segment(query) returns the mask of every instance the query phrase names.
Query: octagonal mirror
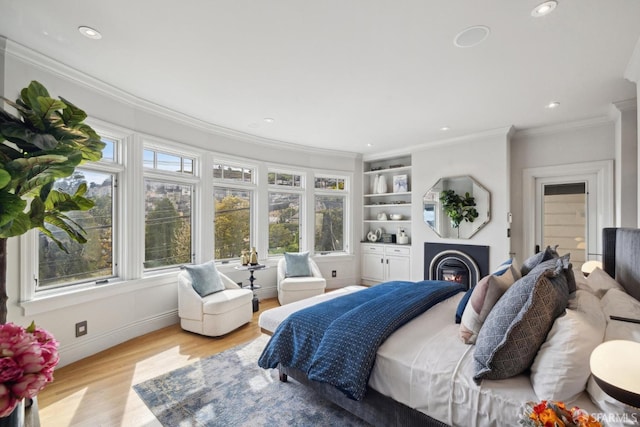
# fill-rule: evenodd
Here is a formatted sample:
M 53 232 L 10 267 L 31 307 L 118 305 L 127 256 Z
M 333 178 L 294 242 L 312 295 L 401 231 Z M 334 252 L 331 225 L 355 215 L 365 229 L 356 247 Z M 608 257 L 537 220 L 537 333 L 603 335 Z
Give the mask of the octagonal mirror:
M 458 176 L 456 177 L 445 177 L 438 180 L 425 194 L 423 200 L 423 220 L 439 237 L 448 238 L 469 239 L 490 221 L 490 192 L 470 176 Z

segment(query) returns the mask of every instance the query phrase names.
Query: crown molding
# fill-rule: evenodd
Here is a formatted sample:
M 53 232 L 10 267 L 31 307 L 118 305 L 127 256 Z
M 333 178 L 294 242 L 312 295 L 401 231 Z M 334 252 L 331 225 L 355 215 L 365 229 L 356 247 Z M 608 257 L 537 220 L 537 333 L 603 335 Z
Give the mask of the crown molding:
M 539 135 L 551 134 L 599 126 L 605 124 L 609 124 L 613 122 L 611 118 L 606 116 L 599 116 L 597 117 L 558 124 L 556 125 L 544 126 L 526 129 L 516 130 L 512 137 L 517 138 Z
M 626 69 L 624 75 L 625 78 L 637 84 L 640 84 L 640 38 L 638 38 L 633 52 L 630 58 Z
M 621 101 L 613 102 L 612 104 L 612 108 L 614 108 L 622 112 L 627 111 L 637 110 L 637 98 L 632 98 L 634 99 L 630 99 Z
M 0 51 L 17 59 L 29 65 L 53 74 L 63 79 L 83 86 L 102 95 L 165 119 L 216 135 L 252 143 L 271 146 L 276 149 L 284 149 L 324 155 L 332 155 L 354 159 L 358 158 L 359 153 L 305 146 L 299 144 L 266 138 L 235 130 L 204 121 L 133 95 L 116 87 L 60 62 L 53 58 L 38 52 L 7 38 L 0 36 Z

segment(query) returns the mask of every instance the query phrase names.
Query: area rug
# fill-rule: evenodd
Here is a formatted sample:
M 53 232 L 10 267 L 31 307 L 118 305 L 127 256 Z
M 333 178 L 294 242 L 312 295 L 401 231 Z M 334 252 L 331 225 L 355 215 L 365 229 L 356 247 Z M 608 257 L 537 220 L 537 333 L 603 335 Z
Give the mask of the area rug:
M 368 426 L 370 425 L 330 402 L 320 397 L 314 392 L 291 378 L 285 383 L 279 382 L 277 370 L 263 370 L 256 363 L 268 340 L 268 336 L 264 335 L 254 341 L 198 361 L 190 365 L 133 386 L 137 393 L 163 426 L 171 427 L 182 426 L 325 426 Z

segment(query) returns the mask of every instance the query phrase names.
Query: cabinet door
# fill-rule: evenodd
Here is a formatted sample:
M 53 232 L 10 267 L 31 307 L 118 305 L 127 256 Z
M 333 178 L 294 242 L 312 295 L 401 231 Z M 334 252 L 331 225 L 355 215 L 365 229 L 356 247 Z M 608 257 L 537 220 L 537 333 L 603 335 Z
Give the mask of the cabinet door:
M 384 280 L 385 266 L 382 252 L 378 254 L 374 253 L 362 253 L 362 278 L 380 282 Z
M 406 256 L 387 256 L 385 266 L 385 270 L 386 276 L 385 280 L 391 281 L 392 280 L 400 280 L 411 281 L 411 272 L 410 257 Z

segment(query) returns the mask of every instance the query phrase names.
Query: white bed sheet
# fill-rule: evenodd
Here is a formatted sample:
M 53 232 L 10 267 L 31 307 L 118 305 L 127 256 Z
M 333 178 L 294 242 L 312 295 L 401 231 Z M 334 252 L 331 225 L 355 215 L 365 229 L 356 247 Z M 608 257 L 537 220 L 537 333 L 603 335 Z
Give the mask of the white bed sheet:
M 485 380 L 478 387 L 473 381 L 473 346 L 465 345 L 458 337 L 458 325 L 454 323 L 455 313 L 459 300 L 463 297 L 461 293 L 433 307 L 392 334 L 379 349 L 369 382 L 372 388 L 406 405 L 452 426 L 481 427 L 516 425 L 523 403 L 538 400 L 527 375 L 520 375 L 509 379 L 497 381 Z M 598 412 L 584 392 L 574 404 L 590 412 Z

